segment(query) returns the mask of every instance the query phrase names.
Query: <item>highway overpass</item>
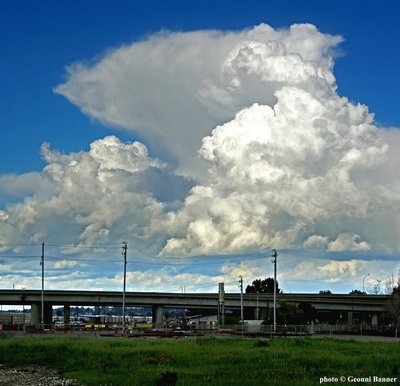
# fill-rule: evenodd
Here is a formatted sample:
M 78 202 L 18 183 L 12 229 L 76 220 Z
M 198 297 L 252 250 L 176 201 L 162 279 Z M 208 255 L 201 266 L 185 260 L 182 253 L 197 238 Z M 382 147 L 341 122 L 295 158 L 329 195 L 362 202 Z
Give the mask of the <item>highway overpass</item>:
M 278 304 L 282 301 L 296 304 L 307 303 L 313 306 L 317 311 L 340 311 L 346 315 L 347 321 L 351 322 L 352 314 L 356 312 L 376 316 L 385 311 L 390 298 L 390 295 L 355 295 L 333 294 L 277 294 Z M 147 292 L 126 292 L 125 297 L 125 303 L 126 307 L 135 306 L 148 306 L 153 308 L 153 317 L 156 323 L 162 323 L 163 307 L 188 308 L 209 308 L 218 309 L 219 293 L 169 293 Z M 45 290 L 44 295 L 44 323 L 49 325 L 52 321 L 52 306 L 63 306 L 68 315 L 71 306 L 122 306 L 122 292 L 76 290 L 72 291 L 56 290 Z M 0 305 L 20 305 L 31 306 L 33 324 L 39 325 L 41 317 L 42 297 L 41 290 L 28 290 L 0 290 Z M 273 307 L 273 294 L 243 294 L 243 305 L 245 309 L 253 309 L 255 314 L 256 307 L 260 309 L 260 315 L 265 315 L 267 309 Z M 224 309 L 239 309 L 241 305 L 240 293 L 224 293 Z

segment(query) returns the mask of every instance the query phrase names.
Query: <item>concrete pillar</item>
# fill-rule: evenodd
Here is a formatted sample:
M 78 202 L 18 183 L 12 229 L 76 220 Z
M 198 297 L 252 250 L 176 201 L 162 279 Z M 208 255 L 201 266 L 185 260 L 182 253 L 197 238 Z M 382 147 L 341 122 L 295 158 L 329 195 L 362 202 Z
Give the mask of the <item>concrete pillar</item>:
M 64 305 L 64 324 L 69 324 L 70 322 L 70 305 Z
M 257 313 L 257 307 L 255 307 L 254 309 L 253 307 L 254 314 L 253 312 L 254 318 L 254 320 L 264 320 L 267 315 L 267 309 L 264 307 L 259 307 Z
M 225 295 L 224 288 L 224 283 L 219 283 L 219 294 L 218 313 L 219 317 L 218 324 L 224 326 L 225 324 L 225 314 L 224 295 Z
M 52 312 L 52 304 L 47 302 L 45 302 L 44 305 L 44 324 L 47 325 L 51 324 L 53 323 Z
M 31 305 L 31 324 L 33 325 L 37 328 L 39 328 L 41 323 L 41 303 L 35 303 Z M 44 305 L 44 324 L 47 325 L 52 324 L 52 304 L 50 303 L 45 302 Z
M 31 324 L 37 328 L 39 328 L 41 320 L 41 305 L 37 303 L 33 303 L 35 304 L 31 304 Z
M 259 315 L 259 320 L 264 320 L 266 319 L 268 314 L 267 313 L 268 309 L 264 307 L 260 307 L 259 312 L 260 310 Z
M 353 312 L 351 311 L 349 311 L 347 315 L 347 322 L 348 324 L 352 324 L 353 322 Z
M 253 318 L 254 320 L 258 320 L 259 318 L 259 310 L 260 312 L 259 308 L 257 309 L 258 308 L 254 308 L 253 311 L 254 311 Z
M 153 305 L 152 308 L 152 323 L 155 324 L 156 327 L 162 327 L 163 325 L 163 306 L 161 305 Z

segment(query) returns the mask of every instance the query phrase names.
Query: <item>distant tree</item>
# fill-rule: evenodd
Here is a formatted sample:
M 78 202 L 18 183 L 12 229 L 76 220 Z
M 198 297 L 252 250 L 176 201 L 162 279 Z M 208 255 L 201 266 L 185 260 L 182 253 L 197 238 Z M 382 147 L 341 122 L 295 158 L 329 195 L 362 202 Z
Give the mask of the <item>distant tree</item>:
M 303 315 L 301 322 L 304 323 L 315 321 L 317 318 L 317 311 L 311 304 L 307 303 L 301 303 L 298 305 L 298 309 L 301 310 L 301 311 Z
M 400 323 L 400 280 L 397 285 L 397 286 L 393 287 L 392 294 L 387 306 L 387 310 L 391 319 L 391 320 L 394 324 L 398 326 Z
M 321 295 L 326 294 L 331 294 L 333 293 L 329 290 L 321 290 L 320 289 L 319 294 L 323 294 Z
M 296 324 L 301 324 L 304 318 L 304 314 L 302 310 L 294 304 L 283 301 L 280 301 L 277 310 L 276 320 L 278 325 L 282 325 L 289 324 L 293 325 Z M 272 324 L 273 318 L 273 310 L 269 308 L 267 317 L 262 324 Z
M 365 295 L 368 294 L 364 291 L 358 290 L 352 290 L 352 291 L 348 293 L 351 295 Z
M 273 293 L 274 291 L 274 279 L 272 278 L 267 278 L 263 280 L 259 279 L 254 280 L 251 285 L 248 285 L 245 290 L 246 293 Z M 280 283 L 276 282 L 276 293 L 280 293 L 282 292 L 279 288 L 279 284 Z
M 381 280 L 377 280 L 376 284 L 375 284 L 369 292 L 373 295 L 377 295 L 381 293 Z
M 277 323 L 280 324 L 296 324 L 300 323 L 302 318 L 303 318 L 303 311 L 300 309 L 295 305 L 291 303 L 285 302 L 280 302 L 279 307 L 277 314 Z

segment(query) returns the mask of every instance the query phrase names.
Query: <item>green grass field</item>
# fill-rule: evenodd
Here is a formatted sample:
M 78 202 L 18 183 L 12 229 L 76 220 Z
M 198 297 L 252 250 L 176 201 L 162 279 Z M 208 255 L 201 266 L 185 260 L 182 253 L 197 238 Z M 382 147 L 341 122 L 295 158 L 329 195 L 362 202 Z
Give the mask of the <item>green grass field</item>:
M 0 363 L 7 366 L 27 364 L 39 364 L 57 368 L 61 374 L 75 379 L 84 385 L 164 385 L 168 384 L 185 385 L 319 385 L 321 377 L 332 377 L 349 376 L 360 377 L 375 376 L 400 378 L 400 345 L 396 343 L 343 341 L 331 339 L 313 339 L 309 338 L 295 339 L 284 338 L 269 340 L 226 338 L 148 339 L 141 338 L 131 339 L 126 338 L 26 336 L 27 337 L 1 337 L 0 342 Z

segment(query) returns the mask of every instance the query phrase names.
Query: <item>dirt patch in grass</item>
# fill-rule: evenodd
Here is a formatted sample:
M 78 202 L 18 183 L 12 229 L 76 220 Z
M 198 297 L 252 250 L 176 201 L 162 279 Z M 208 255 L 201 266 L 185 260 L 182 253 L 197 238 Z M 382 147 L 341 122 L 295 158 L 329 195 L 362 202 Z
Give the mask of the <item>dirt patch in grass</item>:
M 47 368 L 42 366 L 37 366 L 31 365 L 14 367 L 10 368 L 0 365 L 0 386 L 18 385 L 19 386 L 79 386 L 75 381 L 61 377 L 56 370 Z

